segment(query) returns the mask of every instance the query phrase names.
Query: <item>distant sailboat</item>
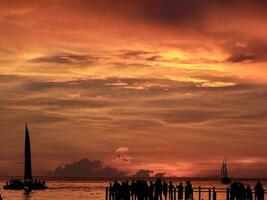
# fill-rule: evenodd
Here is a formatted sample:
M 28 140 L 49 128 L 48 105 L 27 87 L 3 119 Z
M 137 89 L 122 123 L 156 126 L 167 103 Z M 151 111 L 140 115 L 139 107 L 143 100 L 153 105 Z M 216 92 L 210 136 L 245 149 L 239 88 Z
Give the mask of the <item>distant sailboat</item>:
M 6 183 L 6 184 L 3 188 L 7 190 L 23 190 L 21 189 L 28 190 L 36 190 L 47 189 L 47 186 L 45 185 L 45 181 L 35 180 L 33 180 L 32 173 L 31 156 L 31 152 L 30 137 L 27 125 L 26 123 L 25 128 L 25 142 L 24 161 L 24 180 L 22 181 L 17 179 L 13 179 Z
M 227 184 L 231 183 L 231 179 L 228 177 L 227 168 L 226 158 L 223 162 L 221 170 L 221 183 L 223 184 Z

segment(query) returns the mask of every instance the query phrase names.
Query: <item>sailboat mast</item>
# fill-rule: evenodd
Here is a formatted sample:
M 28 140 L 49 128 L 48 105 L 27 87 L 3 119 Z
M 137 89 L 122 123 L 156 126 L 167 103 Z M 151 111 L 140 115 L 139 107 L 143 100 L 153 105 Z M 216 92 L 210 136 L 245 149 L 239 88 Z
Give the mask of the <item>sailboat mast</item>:
M 224 176 L 224 164 L 222 162 L 221 174 L 221 178 L 225 177 Z
M 32 180 L 32 174 L 31 157 L 31 152 L 30 139 L 29 132 L 27 127 L 27 123 L 25 126 L 25 145 L 24 162 L 24 180 Z
M 225 160 L 225 177 L 229 178 L 228 177 L 227 170 L 226 158 Z

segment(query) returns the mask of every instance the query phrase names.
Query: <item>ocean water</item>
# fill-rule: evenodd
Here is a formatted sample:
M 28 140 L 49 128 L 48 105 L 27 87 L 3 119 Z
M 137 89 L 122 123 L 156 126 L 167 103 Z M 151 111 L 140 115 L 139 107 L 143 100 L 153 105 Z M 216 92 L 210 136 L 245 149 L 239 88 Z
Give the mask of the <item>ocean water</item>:
M 1 181 L 0 184 L 1 185 L 0 192 L 4 200 L 105 200 L 105 189 L 108 185 L 110 181 L 98 180 L 82 180 L 76 181 L 72 180 L 65 181 L 67 180 L 51 180 L 46 182 L 49 187 L 49 189 L 42 191 L 33 191 L 29 193 L 25 193 L 24 191 L 11 191 L 3 190 L 2 187 L 5 183 L 4 181 Z M 204 188 L 210 188 L 214 186 L 217 188 L 228 188 L 224 185 L 221 185 L 219 181 L 213 180 L 193 180 L 192 183 L 193 187 L 196 187 L 200 186 Z M 253 189 L 256 182 L 255 180 L 242 180 L 242 182 L 246 184 L 250 184 Z M 226 200 L 226 194 L 217 192 L 217 200 Z M 208 193 L 203 193 L 201 199 L 208 200 Z M 194 199 L 198 200 L 198 193 L 197 190 L 194 194 Z M 183 181 L 184 184 L 186 180 L 173 180 L 173 183 L 177 184 L 179 181 Z M 265 189 L 267 189 L 267 181 L 262 181 Z

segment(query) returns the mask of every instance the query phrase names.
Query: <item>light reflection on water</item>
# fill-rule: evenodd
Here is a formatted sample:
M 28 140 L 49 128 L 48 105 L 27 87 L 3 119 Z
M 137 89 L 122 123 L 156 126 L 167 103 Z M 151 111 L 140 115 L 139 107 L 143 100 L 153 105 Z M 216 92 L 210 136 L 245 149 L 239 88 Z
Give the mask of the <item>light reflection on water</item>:
M 24 191 L 7 191 L 2 189 L 3 184 L 4 186 L 4 181 L 0 182 L 1 185 L 0 192 L 4 200 L 60 200 L 58 199 L 67 200 L 95 200 L 99 199 L 104 200 L 105 198 L 105 187 L 110 183 L 107 181 L 94 181 L 90 180 L 82 181 L 65 181 L 47 181 L 47 185 L 49 186 L 49 189 L 42 191 L 33 191 L 29 193 L 25 193 Z M 214 186 L 218 188 L 225 188 L 228 186 L 222 185 L 217 181 L 205 180 L 198 181 L 192 181 L 193 187 L 199 187 L 197 186 L 206 187 L 212 187 Z M 225 194 L 221 193 L 217 193 L 217 200 L 226 200 Z M 253 188 L 256 182 L 257 181 L 253 180 L 241 181 L 246 184 L 250 184 Z M 201 196 L 204 200 L 208 199 L 208 195 L 209 194 L 205 193 Z M 267 182 L 263 180 L 264 188 L 267 189 Z M 198 193 L 194 194 L 194 199 L 198 199 Z M 179 181 L 173 181 L 176 185 Z M 182 181 L 185 182 L 185 180 Z

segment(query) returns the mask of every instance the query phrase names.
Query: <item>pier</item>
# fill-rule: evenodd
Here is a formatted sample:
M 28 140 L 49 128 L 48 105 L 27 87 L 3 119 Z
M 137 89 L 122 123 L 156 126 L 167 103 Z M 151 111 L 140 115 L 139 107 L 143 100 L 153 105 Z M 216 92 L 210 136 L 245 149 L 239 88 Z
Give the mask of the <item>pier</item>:
M 148 186 L 147 190 L 147 194 L 143 194 L 139 196 L 136 191 L 132 191 L 131 185 L 129 185 L 129 189 L 125 197 L 117 197 L 118 193 L 110 186 L 105 188 L 105 200 L 217 200 L 219 195 L 219 200 L 264 200 L 264 196 L 267 192 L 266 190 L 263 190 L 263 193 L 260 197 L 255 190 L 256 189 L 251 189 L 251 197 L 248 193 L 240 194 L 234 194 L 229 185 L 227 188 L 219 187 L 202 187 L 200 186 L 196 187 L 192 187 L 190 194 L 185 194 L 188 193 L 185 188 L 181 192 L 178 187 L 180 185 L 174 186 L 171 190 L 168 186 L 167 192 L 162 189 L 160 195 L 156 195 L 155 190 L 149 192 L 150 185 L 146 185 Z M 127 191 L 127 187 L 126 188 Z

